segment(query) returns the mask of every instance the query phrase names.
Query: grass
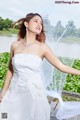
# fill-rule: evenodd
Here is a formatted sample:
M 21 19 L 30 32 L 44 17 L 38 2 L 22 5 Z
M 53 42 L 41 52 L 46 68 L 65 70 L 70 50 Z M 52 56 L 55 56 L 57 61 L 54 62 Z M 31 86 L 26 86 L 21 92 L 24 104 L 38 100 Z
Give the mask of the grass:
M 0 36 L 7 36 L 12 37 L 13 34 L 17 34 L 18 32 L 18 30 L 17 29 L 9 28 L 7 31 L 6 29 L 0 30 Z
M 80 37 L 74 37 L 68 36 L 70 37 L 62 38 L 61 42 L 62 40 L 62 42 L 73 43 L 78 43 L 76 44 L 80 43 Z
M 62 99 L 65 101 L 80 101 L 80 98 L 71 96 L 66 95 L 62 95 Z M 76 94 L 76 93 L 75 92 L 75 94 Z
M 62 97 L 63 101 L 75 101 L 80 102 L 80 98 L 67 95 L 62 94 Z M 53 98 L 48 96 L 48 100 L 50 104 L 53 100 L 53 102 L 58 102 L 58 99 L 57 98 Z M 76 93 L 75 92 L 75 94 L 76 94 Z

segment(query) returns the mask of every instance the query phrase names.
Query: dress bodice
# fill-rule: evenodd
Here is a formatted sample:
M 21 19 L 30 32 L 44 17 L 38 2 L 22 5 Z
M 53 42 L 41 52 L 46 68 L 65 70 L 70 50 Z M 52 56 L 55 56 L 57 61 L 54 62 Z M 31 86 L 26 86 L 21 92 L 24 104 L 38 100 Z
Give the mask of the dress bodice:
M 42 60 L 40 57 L 34 54 L 18 53 L 20 54 L 15 54 L 12 59 L 13 71 L 14 69 L 13 77 L 13 81 L 18 82 L 18 84 L 25 86 L 26 86 L 27 82 L 30 82 L 28 83 L 32 82 L 39 83 L 42 79 L 40 74 L 41 70 L 41 66 L 43 61 Z
M 18 72 L 22 72 L 20 71 L 25 72 L 26 72 L 26 68 L 27 69 L 34 71 L 37 71 L 35 72 L 39 71 L 40 65 L 41 67 L 42 59 L 40 57 L 34 54 L 20 53 L 19 54 L 15 54 L 12 59 L 12 61 L 14 72 L 17 70 Z

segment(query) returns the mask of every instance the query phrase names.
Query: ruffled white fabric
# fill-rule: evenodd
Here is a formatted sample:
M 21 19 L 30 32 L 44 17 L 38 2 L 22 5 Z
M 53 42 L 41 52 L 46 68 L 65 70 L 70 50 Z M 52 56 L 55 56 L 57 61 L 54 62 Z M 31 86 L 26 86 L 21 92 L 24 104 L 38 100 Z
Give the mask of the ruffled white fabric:
M 58 92 L 54 91 L 48 91 L 47 89 L 47 95 L 53 97 L 53 98 L 57 98 L 59 100 L 59 104 L 57 108 L 57 112 L 54 114 L 56 115 L 52 114 L 52 116 L 57 116 L 55 117 L 59 120 L 65 120 L 63 119 L 68 120 L 80 120 L 80 102 L 70 102 L 72 101 L 67 102 L 69 101 L 65 102 L 63 101 L 60 94 Z
M 50 110 L 51 110 L 50 106 L 48 102 L 46 90 L 44 87 L 42 77 L 40 73 L 41 69 L 42 62 L 41 58 L 36 55 L 30 54 L 15 54 L 13 58 L 12 59 L 12 63 L 14 71 L 13 78 L 12 76 L 11 82 L 9 88 L 3 98 L 1 103 L 0 104 L 0 120 L 3 120 L 3 117 L 5 117 L 4 113 L 5 115 L 7 112 L 7 120 L 50 120 Z

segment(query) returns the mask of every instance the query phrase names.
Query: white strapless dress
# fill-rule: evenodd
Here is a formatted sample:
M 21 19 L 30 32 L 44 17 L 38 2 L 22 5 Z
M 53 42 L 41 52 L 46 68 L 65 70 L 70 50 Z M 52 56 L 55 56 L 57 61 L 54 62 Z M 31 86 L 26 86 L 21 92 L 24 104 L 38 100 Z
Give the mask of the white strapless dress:
M 13 64 L 14 73 L 10 83 L 10 85 L 0 104 L 0 120 L 34 120 L 50 120 L 50 110 L 51 110 L 50 106 L 48 102 L 46 90 L 43 84 L 43 78 L 42 78 L 40 73 L 41 69 L 42 62 L 43 62 L 41 58 L 39 56 L 32 54 L 22 53 L 18 53 L 20 54 L 15 54 L 13 58 L 12 59 L 12 66 Z

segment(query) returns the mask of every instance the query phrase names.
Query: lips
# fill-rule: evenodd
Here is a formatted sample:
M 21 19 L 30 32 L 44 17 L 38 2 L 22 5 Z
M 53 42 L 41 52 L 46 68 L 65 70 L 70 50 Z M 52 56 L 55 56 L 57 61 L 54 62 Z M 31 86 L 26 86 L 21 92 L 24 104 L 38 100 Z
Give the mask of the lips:
M 37 30 L 41 30 L 40 27 L 36 27 Z

